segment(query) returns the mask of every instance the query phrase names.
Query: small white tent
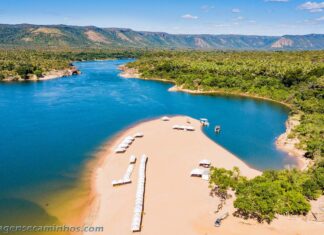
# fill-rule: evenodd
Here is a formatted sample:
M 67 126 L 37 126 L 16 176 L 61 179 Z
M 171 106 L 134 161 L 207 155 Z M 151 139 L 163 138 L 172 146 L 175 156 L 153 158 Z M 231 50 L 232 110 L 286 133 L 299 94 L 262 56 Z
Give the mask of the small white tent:
M 206 159 L 203 160 L 202 159 L 199 163 L 199 167 L 200 166 L 207 168 L 210 167 L 211 163 L 211 161 Z
M 169 121 L 171 119 L 169 117 L 165 116 L 160 119 L 163 121 Z
M 140 132 L 136 133 L 134 136 L 135 138 L 139 138 L 144 136 L 144 134 Z
M 191 176 L 196 177 L 201 177 L 203 173 L 203 169 L 196 168 L 192 170 L 190 174 Z

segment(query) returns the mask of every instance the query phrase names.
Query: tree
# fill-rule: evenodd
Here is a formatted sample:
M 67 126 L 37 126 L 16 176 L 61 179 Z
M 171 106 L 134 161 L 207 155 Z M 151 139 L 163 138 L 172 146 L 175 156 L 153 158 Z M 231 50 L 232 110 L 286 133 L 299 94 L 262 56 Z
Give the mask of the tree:
M 26 79 L 28 79 L 28 75 L 33 73 L 33 66 L 30 64 L 23 64 L 25 65 L 20 65 L 16 70 L 19 76 L 20 74 L 21 78 Z

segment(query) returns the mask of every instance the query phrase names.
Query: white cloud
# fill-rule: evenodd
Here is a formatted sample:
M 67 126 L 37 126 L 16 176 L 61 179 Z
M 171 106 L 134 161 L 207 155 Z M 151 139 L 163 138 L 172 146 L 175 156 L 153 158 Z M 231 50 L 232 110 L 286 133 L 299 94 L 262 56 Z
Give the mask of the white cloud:
M 230 11 L 232 11 L 232 13 L 240 13 L 242 11 L 238 8 L 234 8 Z
M 313 13 L 320 12 L 324 11 L 324 2 L 311 2 L 309 1 L 299 6 L 299 9 L 306 10 Z
M 186 14 L 181 16 L 184 20 L 185 19 L 195 20 L 199 18 L 200 17 L 196 16 L 190 14 Z

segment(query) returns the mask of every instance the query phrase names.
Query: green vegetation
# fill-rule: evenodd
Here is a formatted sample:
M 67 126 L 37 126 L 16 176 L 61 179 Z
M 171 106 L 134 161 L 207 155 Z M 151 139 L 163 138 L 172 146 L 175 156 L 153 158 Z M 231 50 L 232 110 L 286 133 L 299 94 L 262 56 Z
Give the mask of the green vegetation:
M 296 136 L 301 140 L 299 147 L 303 149 L 307 150 L 306 157 L 319 159 L 324 154 L 324 142 L 322 141 L 324 134 L 324 51 L 300 52 L 229 52 L 169 51 L 159 51 L 161 52 L 146 53 L 133 63 L 128 64 L 129 67 L 138 68 L 143 77 L 148 78 L 159 78 L 168 80 L 185 89 L 205 91 L 213 91 L 237 94 L 243 94 L 268 98 L 288 104 L 292 109 L 292 114 L 297 114 L 301 117 L 300 124 L 294 131 L 291 137 Z
M 0 50 L 0 81 L 6 78 L 10 78 L 12 80 L 25 79 L 29 79 L 32 75 L 36 75 L 38 78 L 42 76 L 42 74 L 48 71 L 53 70 L 65 69 L 71 67 L 71 62 L 74 61 L 90 60 L 101 59 L 109 59 L 132 57 L 137 56 L 141 53 L 139 51 L 127 50 L 119 50 L 92 50 L 80 51 L 76 50 L 70 51 L 54 51 L 32 50 Z
M 276 171 L 272 170 L 263 172 L 262 175 L 249 180 L 239 175 L 239 171 L 236 167 L 232 171 L 221 168 L 212 168 L 211 173 L 210 184 L 212 188 L 216 188 L 221 194 L 226 193 L 228 189 L 234 190 L 236 194 L 236 199 L 234 202 L 234 206 L 237 210 L 234 215 L 245 218 L 254 218 L 261 222 L 265 221 L 269 223 L 275 218 L 276 214 L 287 215 L 297 215 L 306 214 L 310 209 L 310 205 L 308 200 L 317 199 L 324 191 L 324 164 L 320 164 L 317 168 L 308 170 L 307 172 L 303 172 L 296 170 L 284 170 Z

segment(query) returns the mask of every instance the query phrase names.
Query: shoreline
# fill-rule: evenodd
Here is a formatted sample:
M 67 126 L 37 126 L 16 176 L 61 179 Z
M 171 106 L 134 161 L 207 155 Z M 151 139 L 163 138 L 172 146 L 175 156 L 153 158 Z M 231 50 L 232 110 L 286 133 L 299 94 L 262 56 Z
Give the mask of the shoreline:
M 237 92 L 229 92 L 216 90 L 208 91 L 191 90 L 182 88 L 177 86 L 174 82 L 165 79 L 153 78 L 142 78 L 138 70 L 134 68 L 129 68 L 125 65 L 122 65 L 117 68 L 122 71 L 119 75 L 124 78 L 132 78 L 145 80 L 158 81 L 172 84 L 175 85 L 167 90 L 173 92 L 182 92 L 195 95 L 226 95 L 242 97 L 264 100 L 283 105 L 287 108 L 291 109 L 293 107 L 287 103 L 274 100 L 269 98 L 257 96 L 255 95 Z M 311 160 L 305 158 L 304 156 L 305 150 L 299 149 L 294 145 L 300 141 L 296 138 L 290 140 L 289 135 L 295 127 L 299 125 L 299 122 L 292 122 L 290 121 L 296 117 L 289 115 L 286 124 L 286 131 L 276 138 L 275 145 L 279 150 L 286 152 L 289 156 L 297 159 L 297 168 L 301 170 L 306 170 L 311 164 Z
M 131 186 L 132 187 L 136 185 L 136 180 L 130 185 L 121 186 L 117 188 L 110 186 L 110 177 L 106 174 L 112 173 L 114 178 L 117 171 L 118 175 L 122 175 L 125 167 L 121 166 L 121 162 L 127 162 L 130 155 L 134 152 L 137 158 L 137 162 L 139 162 L 139 154 L 136 154 L 136 151 L 145 152 L 150 150 L 144 150 L 142 145 L 139 149 L 131 147 L 125 154 L 118 154 L 114 153 L 113 149 L 124 137 L 135 133 L 139 131 L 143 131 L 144 137 L 134 141 L 136 142 L 132 145 L 138 145 L 137 141 L 142 142 L 146 139 L 150 138 L 158 132 L 160 136 L 165 136 L 157 128 L 157 123 L 165 127 L 166 124 L 168 133 L 171 131 L 176 134 L 185 135 L 189 135 L 196 134 L 203 138 L 204 142 L 207 142 L 228 155 L 225 156 L 231 156 L 230 159 L 217 157 L 218 160 L 213 159 L 216 164 L 231 170 L 233 166 L 239 165 L 239 169 L 243 169 L 241 173 L 249 178 L 255 177 L 262 172 L 249 166 L 239 158 L 206 136 L 202 131 L 199 121 L 185 116 L 171 116 L 171 122 L 164 122 L 157 118 L 143 120 L 127 127 L 109 139 L 103 145 L 98 151 L 93 160 L 88 163 L 87 169 L 91 169 L 91 195 L 95 195 L 86 211 L 88 214 L 84 221 L 84 226 L 103 226 L 102 221 L 109 224 L 104 229 L 118 229 L 115 221 L 111 224 L 106 219 L 108 217 L 114 221 L 114 216 L 106 214 L 110 207 L 106 205 L 110 201 L 106 199 L 111 196 L 114 191 Z M 191 124 L 195 126 L 196 131 L 190 132 L 172 130 L 173 119 L 177 122 L 184 121 L 190 118 Z M 118 210 L 126 210 L 126 214 L 133 211 L 133 207 L 127 208 L 124 201 L 119 205 L 123 205 L 123 209 L 119 207 Z M 150 146 L 151 150 L 161 152 L 156 148 L 160 145 L 158 141 L 153 142 L 158 145 L 152 148 L 152 143 L 148 144 L 142 143 L 146 146 Z M 148 167 L 150 170 L 152 162 L 151 157 L 155 155 L 149 153 Z M 208 191 L 208 183 L 201 180 L 202 185 Z M 187 175 L 191 172 L 186 171 L 186 177 L 189 181 L 193 180 Z M 137 175 L 137 169 L 135 169 L 132 178 Z M 217 204 L 218 200 L 211 196 L 212 200 Z M 148 181 L 152 182 L 150 175 L 148 171 Z M 127 234 L 125 233 L 115 233 L 110 231 L 110 234 Z M 148 131 L 152 132 L 151 136 L 147 137 Z M 111 199 L 112 200 L 119 200 L 119 196 Z M 130 224 L 125 229 L 130 231 Z M 195 147 L 203 147 L 199 143 Z M 150 194 L 148 189 L 145 195 Z M 126 194 L 121 197 L 126 197 L 129 193 Z M 129 201 L 133 204 L 133 198 Z M 198 154 L 197 158 L 202 158 Z M 93 233 L 83 233 L 88 235 Z M 163 159 L 160 155 L 159 160 Z M 152 129 L 153 125 L 156 129 Z M 182 140 L 178 138 L 174 140 Z M 105 211 L 102 207 L 106 207 Z M 115 205 L 116 202 L 111 202 Z M 160 149 L 167 149 L 162 147 Z
M 38 77 L 34 74 L 31 75 L 29 79 L 23 79 L 14 77 L 10 78 L 6 78 L 0 81 L 3 82 L 34 82 L 51 80 L 65 77 L 69 77 L 74 75 L 78 75 L 82 73 L 77 69 L 74 67 L 71 68 L 64 69 L 58 70 L 53 70 L 46 72 L 41 76 L 43 77 Z
M 173 92 L 182 92 L 191 94 L 204 95 L 226 95 L 244 97 L 257 99 L 269 101 L 275 103 L 280 104 L 290 109 L 293 107 L 289 104 L 284 102 L 274 100 L 270 98 L 255 95 L 246 93 L 229 91 L 213 90 L 208 91 L 196 90 L 185 89 L 176 85 L 175 84 L 174 82 L 166 79 L 156 78 L 143 78 L 137 69 L 132 68 L 128 68 L 126 65 L 122 65 L 117 68 L 122 71 L 119 75 L 120 77 L 127 78 L 132 78 L 151 81 L 158 81 L 166 83 L 167 83 L 175 85 L 168 89 L 168 91 Z
M 153 234 L 157 235 L 168 234 L 172 235 L 181 234 L 193 235 L 200 234 L 212 234 L 216 232 L 213 222 L 218 215 L 215 210 L 220 202 L 217 197 L 210 197 L 208 183 L 200 179 L 194 178 L 189 175 L 191 169 L 196 166 L 198 159 L 206 158 L 212 161 L 212 166 L 230 169 L 234 166 L 239 166 L 242 175 L 252 178 L 262 173 L 252 168 L 224 148 L 207 137 L 203 132 L 198 121 L 189 117 L 181 116 L 172 116 L 169 122 L 163 122 L 160 118 L 150 119 L 138 122 L 121 131 L 108 140 L 98 151 L 94 161 L 88 165 L 91 170 L 91 189 L 93 197 L 89 202 L 87 216 L 84 221 L 84 226 L 104 226 L 104 233 L 82 233 L 85 235 L 110 234 L 131 235 L 130 227 L 135 198 L 137 170 L 140 154 L 145 153 L 149 159 L 148 164 L 142 230 L 139 234 L 148 235 Z M 227 200 L 223 210 L 230 212 L 230 216 L 223 223 L 221 227 L 216 229 L 223 234 L 264 234 L 268 235 L 294 234 L 298 231 L 303 235 L 307 231 L 312 231 L 314 235 L 321 234 L 323 224 L 317 223 L 300 216 L 280 216 L 270 224 L 260 224 L 254 220 L 245 220 L 231 215 L 236 210 L 233 206 L 234 198 Z M 137 156 L 137 162 L 131 178 L 133 183 L 116 187 L 111 187 L 111 180 L 123 175 L 128 163 L 129 156 L 133 154 Z M 134 144 L 123 154 L 117 154 L 113 152 L 114 147 L 125 137 L 143 130 L 144 137 L 135 140 Z M 193 132 L 172 130 L 172 125 L 188 121 L 197 129 Z M 171 208 L 175 208 L 170 215 Z
M 295 157 L 297 158 L 298 166 L 299 169 L 303 171 L 303 170 L 307 170 L 312 163 L 312 161 L 311 160 L 304 157 L 306 152 L 305 150 L 302 150 L 295 147 L 301 141 L 297 138 L 289 138 L 289 136 L 292 132 L 295 127 L 299 125 L 300 120 L 300 116 L 298 115 L 292 115 L 288 117 L 288 119 L 285 124 L 286 126 L 286 132 L 282 134 L 277 138 L 275 143 L 277 148 L 278 149 L 282 151 L 287 152 L 289 156 Z
M 106 160 L 107 156 L 113 153 L 112 149 L 125 134 L 127 130 L 131 129 L 140 124 L 154 119 L 149 119 L 147 120 L 143 120 L 135 123 L 118 132 L 110 138 L 107 138 L 100 147 L 94 154 L 94 159 L 89 160 L 86 165 L 86 171 L 90 172 L 90 180 L 88 181 L 90 185 L 90 190 L 92 195 L 96 195 L 96 180 L 100 171 L 101 167 L 102 167 Z M 84 210 L 84 214 L 88 214 L 82 218 L 83 220 L 82 224 L 86 226 L 91 226 L 94 221 L 94 217 L 98 209 L 98 199 L 92 198 L 90 205 Z
M 43 81 L 48 80 L 61 78 L 63 77 L 67 77 L 75 75 L 78 75 L 82 73 L 77 69 L 74 67 L 72 68 L 60 70 L 56 70 L 50 71 L 43 76 L 36 80 Z

